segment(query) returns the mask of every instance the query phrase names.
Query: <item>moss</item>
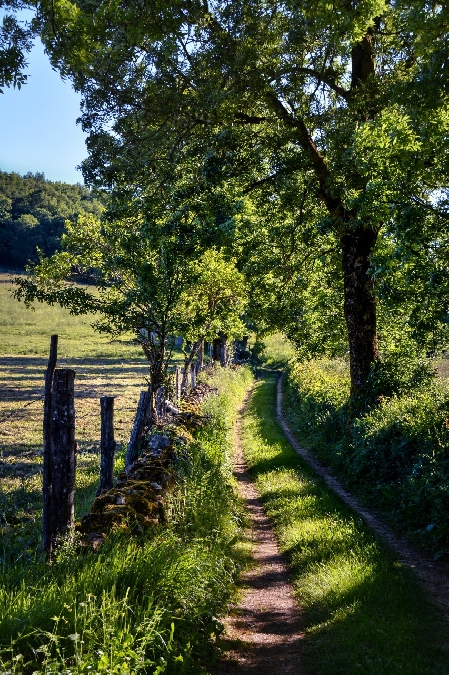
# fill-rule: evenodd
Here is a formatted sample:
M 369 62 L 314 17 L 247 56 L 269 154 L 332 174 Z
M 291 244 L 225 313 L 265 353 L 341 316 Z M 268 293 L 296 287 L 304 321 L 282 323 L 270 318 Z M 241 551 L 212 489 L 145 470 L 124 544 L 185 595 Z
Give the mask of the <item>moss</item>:
M 176 482 L 171 467 L 177 455 L 172 445 L 161 452 L 160 456 L 155 456 L 151 452 L 146 454 L 134 462 L 128 470 L 119 474 L 115 487 L 97 497 L 94 501 L 89 514 L 84 516 L 77 529 L 83 536 L 83 543 L 91 543 L 93 535 L 102 537 L 112 532 L 121 532 L 137 535 L 144 533 L 165 521 L 163 498 Z

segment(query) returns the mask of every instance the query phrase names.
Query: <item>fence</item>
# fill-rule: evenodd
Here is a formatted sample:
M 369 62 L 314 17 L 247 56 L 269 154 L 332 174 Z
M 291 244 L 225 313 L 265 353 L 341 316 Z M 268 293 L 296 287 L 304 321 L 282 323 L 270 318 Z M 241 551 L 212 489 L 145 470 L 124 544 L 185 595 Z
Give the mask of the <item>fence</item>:
M 75 370 L 56 368 L 58 338 L 54 334 L 51 338 L 50 355 L 45 377 L 43 436 L 44 436 L 42 541 L 44 550 L 49 560 L 59 539 L 73 528 L 76 461 L 75 418 L 74 400 L 75 396 Z M 202 357 L 196 363 L 191 363 L 187 373 L 177 366 L 168 387 L 174 401 L 167 400 L 167 387 L 160 387 L 155 393 L 151 388 L 141 392 L 140 398 L 126 453 L 126 468 L 138 458 L 143 437 L 153 425 L 163 422 L 167 415 L 176 415 L 182 396 L 196 387 L 198 371 L 205 366 Z M 100 397 L 101 419 L 101 445 L 100 476 L 97 496 L 113 487 L 115 443 L 114 436 L 114 396 Z

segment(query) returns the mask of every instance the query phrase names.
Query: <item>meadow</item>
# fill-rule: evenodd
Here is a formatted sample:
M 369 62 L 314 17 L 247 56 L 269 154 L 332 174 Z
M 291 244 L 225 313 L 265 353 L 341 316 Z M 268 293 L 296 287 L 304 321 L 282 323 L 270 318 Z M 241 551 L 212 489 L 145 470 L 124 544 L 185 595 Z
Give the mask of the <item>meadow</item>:
M 0 463 L 0 530 L 2 535 L 2 561 L 34 556 L 39 546 L 40 526 L 36 526 L 40 518 L 44 373 L 46 369 L 51 335 L 58 334 L 58 367 L 75 369 L 76 436 L 78 444 L 76 517 L 80 517 L 88 509 L 96 491 L 99 473 L 100 415 L 100 396 L 114 396 L 114 426 L 117 445 L 117 467 L 120 467 L 133 422 L 141 390 L 146 388 L 147 365 L 139 346 L 133 343 L 131 334 L 112 340 L 92 329 L 93 316 L 73 316 L 65 309 L 38 304 L 33 308 L 27 308 L 12 297 L 12 275 L 2 272 L 0 276 Z

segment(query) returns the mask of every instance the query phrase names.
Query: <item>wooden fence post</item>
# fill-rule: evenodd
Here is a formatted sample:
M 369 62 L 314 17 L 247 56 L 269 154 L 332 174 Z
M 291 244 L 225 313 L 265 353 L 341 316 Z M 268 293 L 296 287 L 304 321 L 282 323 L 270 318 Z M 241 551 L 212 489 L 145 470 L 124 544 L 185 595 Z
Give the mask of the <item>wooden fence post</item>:
M 113 486 L 114 460 L 115 447 L 114 432 L 114 397 L 108 396 L 100 397 L 101 415 L 101 453 L 100 480 L 98 489 L 96 495 L 98 496 L 104 491 L 110 490 Z
M 182 387 L 182 369 L 178 366 L 177 368 L 176 366 L 175 377 L 175 394 L 176 402 L 179 403 L 181 399 Z
M 205 345 L 204 340 L 202 340 L 201 343 L 200 347 L 198 351 L 197 372 L 198 373 L 203 369 Z
M 137 458 L 139 453 L 141 439 L 143 434 L 146 421 L 152 406 L 152 387 L 150 386 L 148 391 L 141 391 L 140 398 L 134 423 L 127 449 L 125 461 L 125 468 L 129 467 Z
M 54 372 L 56 366 L 57 358 L 58 335 L 52 335 L 51 338 L 49 359 L 45 377 L 44 411 L 43 428 L 43 510 L 42 533 L 42 543 L 43 549 L 50 557 L 52 550 L 51 498 L 52 494 L 51 469 L 51 396 Z
M 194 389 L 196 386 L 196 367 L 195 363 L 192 362 L 190 366 L 191 376 L 191 389 Z
M 164 386 L 157 389 L 156 396 L 156 414 L 158 421 L 162 420 L 165 416 L 166 412 L 166 402 L 165 404 L 166 396 L 166 391 Z
M 58 536 L 62 535 L 74 527 L 74 503 L 76 460 L 75 425 L 74 388 L 75 371 L 68 369 L 55 369 L 53 381 L 51 404 L 52 412 L 51 421 L 51 538 L 53 547 Z

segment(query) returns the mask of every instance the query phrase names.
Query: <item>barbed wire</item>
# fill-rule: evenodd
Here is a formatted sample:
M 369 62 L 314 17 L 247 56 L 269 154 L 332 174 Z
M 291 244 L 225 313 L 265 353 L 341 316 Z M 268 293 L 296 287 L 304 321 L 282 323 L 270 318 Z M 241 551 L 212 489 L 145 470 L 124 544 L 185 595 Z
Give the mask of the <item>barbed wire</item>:
M 4 423 L 13 417 L 20 415 L 24 409 L 34 404 L 43 400 L 45 395 L 43 394 L 36 398 L 31 400 L 26 403 L 18 409 L 12 411 L 7 415 L 0 419 L 0 424 Z

